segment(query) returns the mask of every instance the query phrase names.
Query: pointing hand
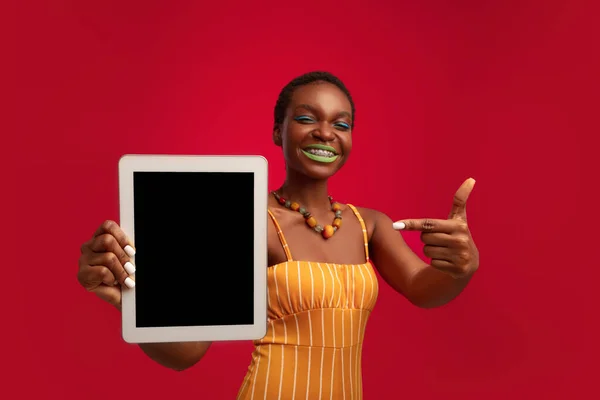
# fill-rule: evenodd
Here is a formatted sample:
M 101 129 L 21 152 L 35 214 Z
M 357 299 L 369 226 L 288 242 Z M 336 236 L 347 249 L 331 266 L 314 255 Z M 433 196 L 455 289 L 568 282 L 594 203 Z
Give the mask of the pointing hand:
M 472 238 L 467 224 L 466 203 L 475 183 L 475 179 L 469 178 L 460 186 L 454 197 L 453 204 L 448 219 L 407 219 L 394 222 L 394 230 L 421 231 L 421 239 L 424 244 L 424 255 L 431 259 L 431 266 L 456 278 L 460 278 L 472 274 L 479 266 L 479 252 Z

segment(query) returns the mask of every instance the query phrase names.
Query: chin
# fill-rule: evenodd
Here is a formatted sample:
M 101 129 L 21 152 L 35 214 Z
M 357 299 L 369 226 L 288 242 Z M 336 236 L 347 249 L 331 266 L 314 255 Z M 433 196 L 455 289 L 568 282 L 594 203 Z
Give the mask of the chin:
M 320 180 L 324 180 L 329 178 L 336 174 L 343 166 L 345 162 L 345 158 L 341 158 L 331 163 L 320 163 L 312 161 L 307 159 L 306 161 L 303 160 L 301 168 L 303 173 L 307 176 L 313 179 Z

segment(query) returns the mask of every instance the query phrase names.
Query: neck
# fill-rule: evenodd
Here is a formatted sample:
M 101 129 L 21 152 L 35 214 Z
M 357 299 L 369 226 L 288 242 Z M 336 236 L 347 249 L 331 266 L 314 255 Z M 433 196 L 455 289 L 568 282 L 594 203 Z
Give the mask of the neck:
M 278 191 L 281 196 L 291 201 L 296 202 L 309 210 L 315 210 L 330 209 L 330 203 L 328 197 L 328 181 L 313 179 L 298 173 L 288 168 L 287 172 L 286 179 L 282 186 Z

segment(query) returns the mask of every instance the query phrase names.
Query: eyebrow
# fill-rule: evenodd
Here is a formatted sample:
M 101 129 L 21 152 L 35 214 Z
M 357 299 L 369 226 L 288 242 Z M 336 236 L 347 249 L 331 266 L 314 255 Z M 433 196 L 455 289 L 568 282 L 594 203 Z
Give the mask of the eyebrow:
M 301 104 L 296 107 L 296 111 L 298 109 L 305 109 L 316 114 L 317 112 L 317 110 L 313 107 L 307 104 Z M 342 111 L 337 114 L 337 117 L 341 117 L 344 116 L 349 118 L 352 119 L 351 113 L 344 111 Z

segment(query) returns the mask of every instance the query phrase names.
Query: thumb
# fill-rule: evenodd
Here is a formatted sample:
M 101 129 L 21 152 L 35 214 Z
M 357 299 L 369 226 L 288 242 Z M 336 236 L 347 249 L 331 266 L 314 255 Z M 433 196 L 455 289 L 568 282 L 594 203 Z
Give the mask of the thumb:
M 473 189 L 476 182 L 473 178 L 469 178 L 462 184 L 454 195 L 452 208 L 449 215 L 449 219 L 460 219 L 467 220 L 466 210 L 466 206 L 468 198 Z
M 96 294 L 99 298 L 105 301 L 114 306 L 119 306 L 121 299 L 122 294 L 121 291 L 121 287 L 119 286 L 100 285 L 91 291 Z

